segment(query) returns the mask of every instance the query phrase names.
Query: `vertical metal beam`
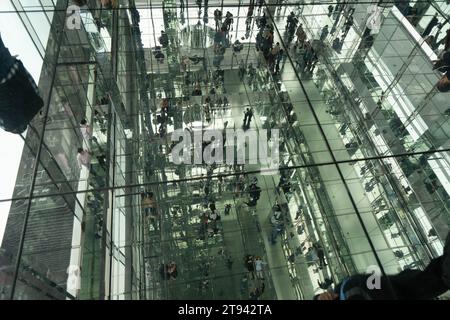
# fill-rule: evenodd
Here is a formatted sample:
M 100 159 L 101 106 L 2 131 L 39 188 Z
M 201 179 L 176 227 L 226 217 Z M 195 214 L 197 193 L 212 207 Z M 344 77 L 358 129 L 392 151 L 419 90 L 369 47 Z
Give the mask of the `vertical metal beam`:
M 52 97 L 55 82 L 57 67 L 57 63 L 59 56 L 62 40 L 63 42 L 65 23 L 65 10 L 67 7 L 67 0 L 59 0 L 56 6 L 54 20 L 52 24 L 53 28 L 51 31 L 57 39 L 56 44 L 56 53 L 54 57 L 55 61 L 53 61 L 52 74 L 47 100 L 45 104 L 44 120 L 43 123 L 38 147 L 34 161 L 31 184 L 27 205 L 24 216 L 24 222 L 22 228 L 19 245 L 17 253 L 16 262 L 14 270 L 13 281 L 10 294 L 10 299 L 13 300 L 16 288 L 19 270 L 21 262 L 25 238 L 29 219 L 35 185 L 40 162 L 40 158 L 42 151 L 45 133 Z M 63 21 L 58 21 L 59 17 Z
M 119 39 L 119 13 L 121 9 L 119 8 L 117 9 L 113 9 L 112 20 L 112 29 L 113 31 L 111 37 L 111 60 L 112 68 L 111 68 L 114 79 L 117 80 L 118 72 L 118 61 Z
M 110 265 L 109 270 L 110 270 L 109 277 L 109 289 L 107 295 L 108 300 L 111 300 L 112 280 L 113 268 L 114 246 L 114 229 L 114 219 L 115 201 L 114 196 L 115 192 L 115 188 L 111 188 L 110 193 L 110 205 L 109 209 L 110 213 L 110 244 L 109 261 Z M 112 143 L 110 145 L 112 149 L 112 156 L 110 162 L 112 170 L 111 177 L 111 186 L 115 187 L 116 155 L 116 135 L 117 131 L 116 126 L 117 121 L 116 116 L 115 109 L 111 108 L 111 112 L 112 134 L 110 137 Z

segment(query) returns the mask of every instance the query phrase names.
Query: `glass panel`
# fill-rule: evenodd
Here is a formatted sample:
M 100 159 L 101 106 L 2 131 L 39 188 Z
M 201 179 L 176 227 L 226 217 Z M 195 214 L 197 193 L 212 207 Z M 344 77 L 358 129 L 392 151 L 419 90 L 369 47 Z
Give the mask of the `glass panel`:
M 111 2 L 111 6 L 90 0 L 80 9 L 81 29 L 68 31 L 65 25 L 67 1 L 16 1 L 0 6 L 0 27 L 13 54 L 20 52 L 34 77 L 40 76 L 39 89 L 46 105 L 30 124 L 27 135 L 7 143 L 26 145 L 17 166 L 1 174 L 2 181 L 18 171 L 14 193 L 0 189 L 0 214 L 7 223 L 0 253 L 2 298 L 11 296 L 16 262 L 20 265 L 13 295 L 15 299 L 263 299 L 308 299 L 333 288 L 350 275 L 369 273 L 373 266 L 390 275 L 406 269 L 422 269 L 442 252 L 450 218 L 449 203 L 450 177 L 448 95 L 436 86 L 444 74 L 434 66 L 445 46 L 446 19 L 450 6 L 438 2 L 410 1 L 408 6 L 372 2 L 328 3 L 313 1 L 272 1 L 266 5 L 247 1 L 192 1 L 159 1 Z M 4 21 L 14 21 L 23 31 L 25 42 L 21 46 L 10 35 L 13 30 Z M 178 165 L 176 149 L 191 160 Z M 182 151 L 175 135 L 183 133 Z M 30 56 L 42 62 L 30 64 Z M 206 139 L 215 129 L 215 139 Z M 210 164 L 207 156 L 219 159 Z M 266 155 L 261 151 L 276 150 Z

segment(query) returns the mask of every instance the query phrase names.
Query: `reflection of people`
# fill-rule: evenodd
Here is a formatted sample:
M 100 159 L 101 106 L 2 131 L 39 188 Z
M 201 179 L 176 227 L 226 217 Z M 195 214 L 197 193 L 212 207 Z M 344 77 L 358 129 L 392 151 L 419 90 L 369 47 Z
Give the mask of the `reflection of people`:
M 264 280 L 263 265 L 267 264 L 266 263 L 262 261 L 262 258 L 258 256 L 257 256 L 255 260 L 255 264 L 256 276 L 259 280 L 260 279 Z
M 314 244 L 314 248 L 315 247 L 319 262 L 320 269 L 321 268 L 327 265 L 325 261 L 325 256 L 323 248 L 318 244 Z
M 82 119 L 80 123 L 80 130 L 84 139 L 88 141 L 93 137 L 93 134 L 91 125 L 87 123 L 86 119 Z
M 175 280 L 177 277 L 178 273 L 177 269 L 177 265 L 172 261 L 167 267 L 167 274 L 171 280 Z
M 348 277 L 338 284 L 333 292 L 327 292 L 314 296 L 318 300 L 420 300 L 433 299 L 443 294 L 450 289 L 450 232 L 447 236 L 443 255 L 437 258 L 433 259 L 423 271 L 407 269 L 395 275 L 380 276 L 380 283 L 379 288 L 369 289 L 367 284 L 372 282 L 370 278 L 376 275 L 365 275 L 361 274 Z
M 249 273 L 251 274 L 253 280 L 254 278 L 255 280 L 255 275 L 254 270 L 255 272 L 254 257 L 251 255 L 246 255 L 245 260 L 246 267 Z
M 67 283 L 67 288 L 70 290 L 79 290 L 80 288 L 81 278 L 80 273 L 80 269 L 78 265 L 70 265 L 67 269 L 68 278 Z
M 89 151 L 85 150 L 82 148 L 78 148 L 77 152 L 78 152 L 77 156 L 77 160 L 80 170 L 84 165 L 88 170 L 90 167 L 91 155 Z
M 337 37 L 333 42 L 332 47 L 337 53 L 341 53 L 342 48 L 343 44 L 343 42 L 341 42 L 339 37 Z
M 250 126 L 251 121 L 253 116 L 253 112 L 252 109 L 248 108 L 247 107 L 245 114 L 244 112 L 244 117 L 243 126 L 248 129 Z
M 215 30 L 217 31 L 219 29 L 221 21 L 222 21 L 222 12 L 218 9 L 217 8 L 214 12 L 215 26 Z
M 154 53 L 155 58 L 159 63 L 163 63 L 165 58 L 165 55 L 164 54 L 159 47 L 157 47 Z
M 152 192 L 148 192 L 146 193 L 142 192 L 141 195 L 141 205 L 143 209 L 146 219 L 149 220 L 155 230 L 159 229 L 158 228 L 158 217 L 156 205 L 156 202 L 154 198 L 154 194 Z

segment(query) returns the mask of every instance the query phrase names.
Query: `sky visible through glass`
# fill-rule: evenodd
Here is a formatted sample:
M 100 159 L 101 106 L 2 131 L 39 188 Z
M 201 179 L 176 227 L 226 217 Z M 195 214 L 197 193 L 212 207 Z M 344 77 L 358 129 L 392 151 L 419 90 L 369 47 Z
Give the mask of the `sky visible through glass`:
M 18 55 L 18 57 L 24 64 L 37 83 L 39 79 L 42 64 L 42 60 L 23 25 L 10 2 L 1 0 L 0 3 L 0 33 L 3 41 L 10 51 L 12 55 Z M 23 147 L 23 139 L 18 135 L 6 132 L 0 129 L 0 200 L 11 198 L 13 192 Z M 11 202 L 0 202 L 0 243 L 3 238 L 4 231 L 6 224 Z

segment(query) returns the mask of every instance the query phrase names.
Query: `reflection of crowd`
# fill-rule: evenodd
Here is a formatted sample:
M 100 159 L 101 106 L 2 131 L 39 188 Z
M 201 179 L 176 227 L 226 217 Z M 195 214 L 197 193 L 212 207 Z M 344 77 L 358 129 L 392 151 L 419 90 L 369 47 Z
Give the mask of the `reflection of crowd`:
M 162 264 L 160 267 L 160 274 L 162 278 L 166 280 L 171 279 L 169 280 L 174 280 L 176 279 L 178 275 L 178 271 L 176 263 L 173 261 L 168 264 Z

